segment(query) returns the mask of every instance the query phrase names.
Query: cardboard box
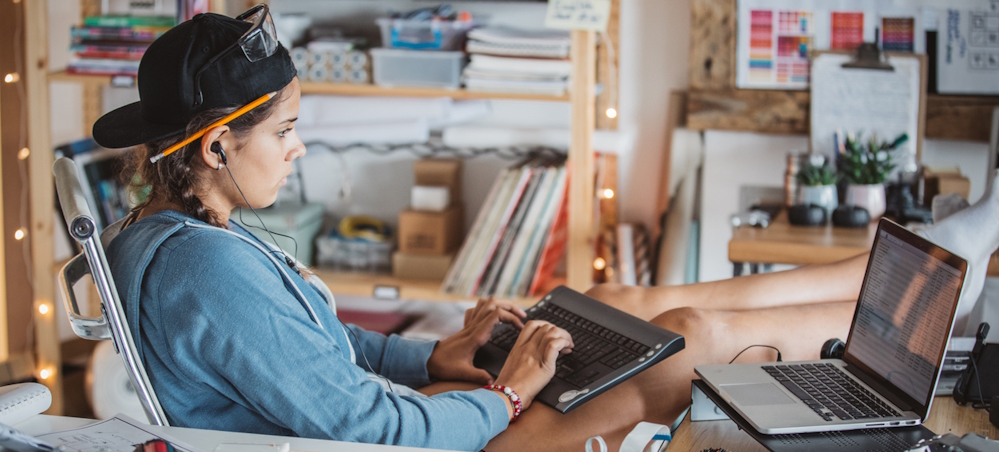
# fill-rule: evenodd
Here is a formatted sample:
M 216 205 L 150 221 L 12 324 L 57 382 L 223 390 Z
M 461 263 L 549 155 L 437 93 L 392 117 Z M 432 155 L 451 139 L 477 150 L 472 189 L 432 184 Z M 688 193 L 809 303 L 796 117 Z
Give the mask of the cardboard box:
M 439 256 L 433 255 L 408 254 L 396 251 L 393 255 L 393 274 L 396 278 L 441 281 L 445 278 L 454 257 L 454 253 Z
M 462 161 L 457 159 L 422 159 L 414 162 L 414 185 L 419 186 L 430 186 L 445 187 L 449 188 L 451 204 L 459 204 L 461 200 L 461 183 Z
M 461 205 L 454 205 L 441 212 L 407 210 L 400 213 L 399 218 L 399 251 L 403 253 L 441 256 L 454 252 L 460 245 L 464 237 L 463 230 L 463 218 Z
M 961 174 L 959 170 L 955 168 L 951 169 L 937 169 L 925 168 L 924 171 L 925 184 L 924 189 L 924 198 L 927 205 L 931 203 L 933 197 L 939 194 L 947 194 L 956 193 L 968 200 L 970 193 L 970 180 Z

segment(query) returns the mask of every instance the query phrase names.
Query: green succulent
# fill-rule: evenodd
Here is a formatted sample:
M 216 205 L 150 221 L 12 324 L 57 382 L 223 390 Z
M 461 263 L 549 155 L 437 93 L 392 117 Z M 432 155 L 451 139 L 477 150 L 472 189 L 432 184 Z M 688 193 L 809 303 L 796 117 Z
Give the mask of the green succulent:
M 845 142 L 844 150 L 839 154 L 838 167 L 839 172 L 848 183 L 858 185 L 883 184 L 892 170 L 897 166 L 894 162 L 895 156 L 893 151 L 908 140 L 908 135 L 904 133 L 891 142 L 877 140 L 876 136 L 872 135 L 867 141 L 866 145 L 859 140 L 849 136 Z
M 836 184 L 840 178 L 836 171 L 828 165 L 824 164 L 818 166 L 808 164 L 797 173 L 797 179 L 800 184 L 807 186 L 824 186 Z

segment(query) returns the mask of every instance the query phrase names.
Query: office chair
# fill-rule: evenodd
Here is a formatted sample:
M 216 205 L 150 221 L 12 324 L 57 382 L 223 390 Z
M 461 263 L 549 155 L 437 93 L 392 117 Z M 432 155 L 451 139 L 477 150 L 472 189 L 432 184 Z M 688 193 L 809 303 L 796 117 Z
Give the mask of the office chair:
M 81 186 L 76 164 L 68 158 L 60 158 L 53 165 L 57 194 L 70 236 L 78 242 L 83 250 L 63 267 L 59 275 L 59 286 L 63 296 L 64 305 L 72 328 L 79 337 L 91 340 L 111 339 L 115 349 L 124 362 L 130 381 L 138 396 L 150 423 L 162 426 L 169 424 L 138 355 L 132 337 L 105 254 L 100 235 Z M 74 285 L 87 274 L 91 276 L 100 298 L 102 315 L 98 317 L 86 317 L 80 313 L 73 289 Z M 105 229 L 107 233 L 116 234 L 120 225 L 114 224 Z

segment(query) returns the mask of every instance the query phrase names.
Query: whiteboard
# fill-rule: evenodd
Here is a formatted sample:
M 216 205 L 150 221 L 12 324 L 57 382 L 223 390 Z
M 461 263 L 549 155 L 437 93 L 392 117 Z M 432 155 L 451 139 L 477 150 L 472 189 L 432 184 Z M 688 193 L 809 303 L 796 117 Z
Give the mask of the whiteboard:
M 890 57 L 887 62 L 894 67 L 894 71 L 846 68 L 841 65 L 852 60 L 852 56 L 841 54 L 822 54 L 814 59 L 812 67 L 811 102 L 811 130 L 810 145 L 813 152 L 834 156 L 836 151 L 835 134 L 854 134 L 865 140 L 874 132 L 881 141 L 890 141 L 902 133 L 908 133 L 909 140 L 898 149 L 900 166 L 914 165 L 919 137 L 919 122 L 921 78 L 920 60 L 916 57 Z

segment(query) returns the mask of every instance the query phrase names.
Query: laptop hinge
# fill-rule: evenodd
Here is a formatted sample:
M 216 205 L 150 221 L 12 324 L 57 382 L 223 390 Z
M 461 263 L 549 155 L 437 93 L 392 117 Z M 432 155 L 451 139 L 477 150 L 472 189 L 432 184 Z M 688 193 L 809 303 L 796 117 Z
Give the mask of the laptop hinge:
M 858 367 L 845 362 L 843 368 L 869 386 L 873 391 L 887 399 L 903 411 L 914 411 L 913 407 L 894 394 L 892 391 L 881 384 L 874 378 Z

